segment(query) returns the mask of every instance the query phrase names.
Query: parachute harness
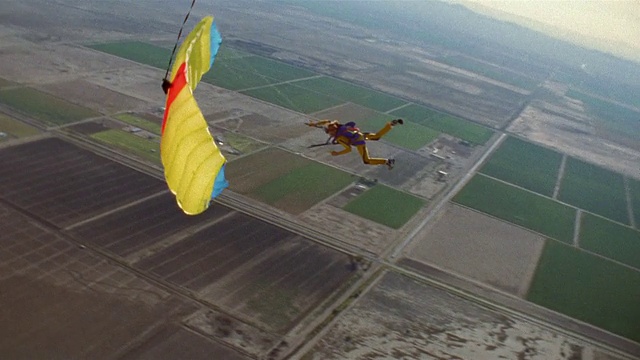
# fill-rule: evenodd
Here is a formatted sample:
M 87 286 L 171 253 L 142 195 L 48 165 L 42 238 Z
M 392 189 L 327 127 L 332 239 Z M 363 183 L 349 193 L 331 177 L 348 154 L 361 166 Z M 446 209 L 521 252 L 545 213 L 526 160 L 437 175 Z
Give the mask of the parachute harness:
M 166 72 L 164 77 L 162 86 L 165 93 L 166 94 L 170 85 L 170 83 L 167 78 L 169 74 L 174 56 L 184 27 L 186 23 L 195 4 L 196 0 L 192 0 L 191 5 L 184 19 L 179 31 L 174 47 L 171 54 Z

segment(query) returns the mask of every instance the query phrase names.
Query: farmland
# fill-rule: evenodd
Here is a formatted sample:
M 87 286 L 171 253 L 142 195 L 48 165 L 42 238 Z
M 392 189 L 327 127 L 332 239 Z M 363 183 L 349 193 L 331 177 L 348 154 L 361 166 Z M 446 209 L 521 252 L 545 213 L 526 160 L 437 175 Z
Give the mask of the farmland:
M 626 197 L 622 175 L 588 163 L 571 158 L 567 160 L 565 172 L 560 188 L 558 199 L 574 206 L 590 211 L 608 218 L 625 224 L 629 224 L 629 215 L 627 211 Z
M 550 197 L 553 195 L 562 156 L 558 153 L 553 151 L 513 137 L 509 137 L 492 156 L 488 162 L 480 169 L 482 173 L 486 174 L 535 192 Z
M 87 118 L 99 116 L 100 114 L 84 107 L 72 104 L 60 98 L 26 87 L 21 87 L 13 89 L 0 90 L 0 102 L 24 114 L 31 116 L 46 125 L 55 126 L 75 122 Z
M 38 134 L 40 131 L 36 128 L 14 119 L 6 115 L 0 114 L 0 132 L 3 132 L 11 137 L 20 138 Z M 8 140 L 10 137 L 0 138 L 0 141 Z
M 346 204 L 345 210 L 376 222 L 396 229 L 402 227 L 425 204 L 423 200 L 382 185 L 378 185 L 369 189 L 363 194 Z
M 156 164 L 160 164 L 160 148 L 158 140 L 152 140 L 120 130 L 114 129 L 96 133 L 92 135 L 93 138 L 108 145 L 118 148 L 135 155 L 145 160 Z
M 593 324 L 634 340 L 640 342 L 640 309 L 637 305 L 637 300 L 640 296 L 640 272 L 632 270 L 575 248 L 555 241 L 548 241 L 527 297 L 530 301 Z
M 585 213 L 582 217 L 582 222 L 580 230 L 580 247 L 605 257 L 622 263 L 640 270 L 640 259 L 636 256 L 640 251 L 640 232 L 634 229 L 624 226 L 615 223 L 597 216 Z
M 484 144 L 493 136 L 493 131 L 486 128 L 447 114 L 442 113 L 416 104 L 410 104 L 410 105 L 391 112 L 392 115 L 409 120 L 441 132 L 446 133 L 461 139 L 476 144 Z
M 213 66 L 193 94 L 227 163 L 225 169 L 230 185 L 201 215 L 185 216 L 165 183 L 159 160 L 159 131 L 166 99 L 160 85 L 183 13 L 180 4 L 129 3 L 126 7 L 66 0 L 35 3 L 10 0 L 0 11 L 6 15 L 0 47 L 0 96 L 26 88 L 42 94 L 50 112 L 70 113 L 69 104 L 93 111 L 94 116 L 60 116 L 55 122 L 36 114 L 0 101 L 0 127 L 3 114 L 38 127 L 41 135 L 18 139 L 10 133 L 0 147 L 0 201 L 1 253 L 5 307 L 18 327 L 4 326 L 13 335 L 0 345 L 1 353 L 30 359 L 51 351 L 67 358 L 124 358 L 319 359 L 373 357 L 529 358 L 627 360 L 640 353 L 637 336 L 638 234 L 640 179 L 633 171 L 617 171 L 623 163 L 637 169 L 637 156 L 619 140 L 632 144 L 633 131 L 618 137 L 594 117 L 594 105 L 552 75 L 567 70 L 557 63 L 481 43 L 468 53 L 402 41 L 384 32 L 309 14 L 300 2 L 223 0 L 213 5 L 199 2 L 184 30 L 212 9 L 225 39 Z M 379 140 L 367 142 L 371 156 L 395 159 L 395 167 L 365 165 L 356 151 L 336 157 L 325 133 L 304 123 L 325 118 L 355 122 L 362 131 L 377 131 L 393 118 L 406 120 Z M 610 195 L 619 214 L 598 202 Z M 43 327 L 38 314 L 50 314 L 54 325 Z M 607 218 L 626 213 L 626 222 Z
M 557 240 L 567 243 L 571 243 L 573 238 L 574 224 L 576 213 L 575 209 L 552 200 L 481 175 L 477 175 L 452 199 L 458 203 L 470 207 L 532 230 Z

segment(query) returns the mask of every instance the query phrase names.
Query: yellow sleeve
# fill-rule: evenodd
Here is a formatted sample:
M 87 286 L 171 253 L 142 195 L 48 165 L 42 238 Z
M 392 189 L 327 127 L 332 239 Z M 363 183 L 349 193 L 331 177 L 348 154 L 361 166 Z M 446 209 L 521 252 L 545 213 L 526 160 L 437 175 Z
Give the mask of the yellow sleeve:
M 320 127 L 331 122 L 333 120 L 320 120 L 316 122 L 310 121 L 312 122 L 307 123 L 308 126 L 311 126 Z

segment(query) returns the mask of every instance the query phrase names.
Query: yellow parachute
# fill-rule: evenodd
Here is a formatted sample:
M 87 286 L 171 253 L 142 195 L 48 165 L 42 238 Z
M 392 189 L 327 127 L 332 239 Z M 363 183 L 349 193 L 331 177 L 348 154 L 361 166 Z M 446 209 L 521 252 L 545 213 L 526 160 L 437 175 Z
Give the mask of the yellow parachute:
M 175 194 L 178 205 L 186 214 L 193 215 L 201 213 L 207 209 L 211 200 L 229 185 L 224 176 L 225 157 L 221 153 L 209 131 L 208 125 L 193 96 L 193 92 L 202 77 L 212 66 L 222 40 L 212 17 L 208 16 L 202 19 L 185 39 L 179 49 L 171 73 L 170 81 L 167 85 L 167 97 L 162 128 L 161 147 L 161 157 L 167 183 L 170 190 Z

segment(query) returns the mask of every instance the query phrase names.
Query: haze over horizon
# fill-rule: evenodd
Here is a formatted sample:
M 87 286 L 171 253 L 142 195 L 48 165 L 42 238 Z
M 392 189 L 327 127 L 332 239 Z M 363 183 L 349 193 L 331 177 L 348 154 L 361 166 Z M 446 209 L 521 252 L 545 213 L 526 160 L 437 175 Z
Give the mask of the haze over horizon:
M 476 12 L 502 20 L 515 23 L 563 40 L 569 41 L 578 45 L 602 51 L 640 64 L 640 1 L 628 0 L 617 0 L 613 1 L 599 0 L 520 1 L 516 0 L 507 1 L 491 0 L 443 0 L 452 3 L 458 3 Z

